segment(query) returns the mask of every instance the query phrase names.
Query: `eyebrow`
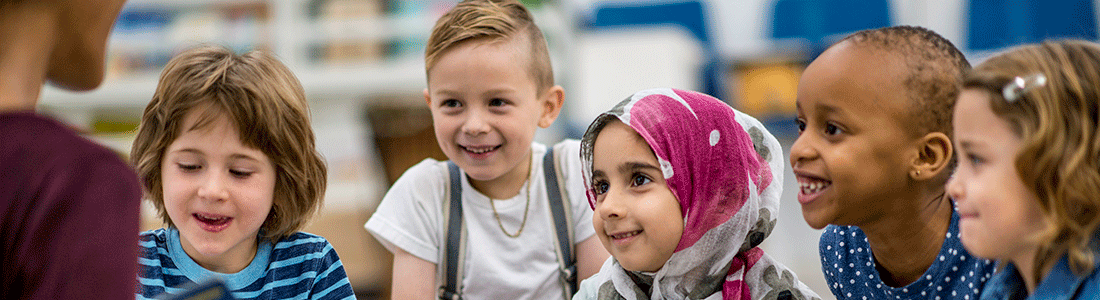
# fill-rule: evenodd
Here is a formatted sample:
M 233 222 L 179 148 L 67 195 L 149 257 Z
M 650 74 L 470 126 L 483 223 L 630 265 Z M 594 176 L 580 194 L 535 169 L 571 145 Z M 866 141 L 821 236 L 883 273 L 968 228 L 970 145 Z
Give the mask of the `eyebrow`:
M 663 171 L 658 167 L 647 163 L 641 162 L 627 162 L 620 165 L 618 169 L 621 173 L 627 174 L 632 173 L 636 171 L 643 170 L 651 170 L 663 173 Z
M 514 93 L 518 92 L 514 89 L 506 87 L 502 87 L 500 88 L 496 88 L 490 89 L 479 95 L 480 96 L 491 96 L 510 93 Z M 444 96 L 453 97 L 459 96 L 463 93 L 448 89 L 439 89 L 434 92 Z
M 262 161 L 250 155 L 239 153 L 234 153 L 229 156 L 230 159 L 243 159 L 257 162 Z M 201 155 L 205 155 L 205 153 L 197 149 L 191 148 L 184 148 L 179 150 L 171 151 L 174 153 L 183 152 Z
M 816 110 L 824 114 L 835 113 L 839 114 L 839 113 L 843 111 L 838 107 L 832 105 L 826 104 L 818 104 L 814 106 Z
M 959 140 L 958 144 L 960 149 L 964 149 L 968 150 L 977 148 L 978 149 L 982 149 L 983 144 L 978 142 L 975 142 L 967 140 Z

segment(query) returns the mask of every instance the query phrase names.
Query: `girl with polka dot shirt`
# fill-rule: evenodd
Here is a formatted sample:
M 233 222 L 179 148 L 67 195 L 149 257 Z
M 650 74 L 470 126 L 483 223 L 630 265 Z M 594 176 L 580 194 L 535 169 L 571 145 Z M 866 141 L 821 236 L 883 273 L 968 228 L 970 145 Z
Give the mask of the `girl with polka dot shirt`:
M 926 29 L 908 25 L 860 31 L 847 37 L 822 53 L 804 71 L 798 87 L 797 103 L 799 134 L 790 151 L 790 162 L 800 185 L 798 199 L 805 220 L 813 228 L 823 229 L 819 247 L 824 275 L 830 289 L 838 299 L 976 299 L 994 268 L 993 263 L 973 257 L 963 248 L 959 238 L 959 217 L 950 198 L 945 195 L 945 186 L 954 165 L 950 112 L 959 91 L 959 77 L 970 66 L 961 53 L 946 39 Z

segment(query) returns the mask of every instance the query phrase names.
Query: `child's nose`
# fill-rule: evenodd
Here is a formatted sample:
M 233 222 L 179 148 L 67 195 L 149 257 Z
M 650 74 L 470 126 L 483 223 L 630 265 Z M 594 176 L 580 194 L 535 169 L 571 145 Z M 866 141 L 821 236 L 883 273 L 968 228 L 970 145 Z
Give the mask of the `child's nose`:
M 625 211 L 622 205 L 623 202 L 619 194 L 609 191 L 604 196 L 604 198 L 598 208 L 600 217 L 607 220 L 619 219 L 625 216 Z
M 801 162 L 812 160 L 817 158 L 817 152 L 810 144 L 809 138 L 805 136 L 799 136 L 793 144 L 792 144 L 789 158 L 791 166 L 797 166 Z
M 228 198 L 228 193 L 226 187 L 227 176 L 221 172 L 208 172 L 209 175 L 205 177 L 197 192 L 199 199 L 219 201 Z
M 470 113 L 466 119 L 463 125 L 462 129 L 464 133 L 471 135 L 476 135 L 484 133 L 489 131 L 489 126 L 485 115 L 481 113 L 475 111 Z
M 958 174 L 953 174 L 949 179 L 946 185 L 946 192 L 948 197 L 952 199 L 959 200 L 963 199 L 965 196 L 965 189 Z

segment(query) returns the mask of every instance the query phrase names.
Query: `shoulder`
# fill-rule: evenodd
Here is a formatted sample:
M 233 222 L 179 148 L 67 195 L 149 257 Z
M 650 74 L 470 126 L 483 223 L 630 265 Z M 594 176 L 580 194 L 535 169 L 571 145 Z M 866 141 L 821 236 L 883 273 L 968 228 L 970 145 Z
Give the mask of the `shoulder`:
M 830 248 L 841 248 L 845 249 L 854 247 L 854 244 L 859 245 L 866 244 L 866 238 L 860 229 L 854 226 L 850 226 L 828 225 L 822 232 L 820 239 L 823 252 L 827 246 L 833 246 Z
M 273 250 L 273 255 L 280 252 L 294 254 L 312 253 L 328 251 L 332 249 L 331 244 L 323 237 L 314 234 L 303 232 L 297 232 L 286 237 L 274 244 Z
M 852 276 L 854 270 L 861 270 L 871 267 L 872 261 L 870 248 L 861 230 L 854 226 L 843 226 L 829 225 L 823 231 L 819 247 L 820 256 L 822 260 L 822 267 L 827 279 L 846 278 Z
M 103 162 L 115 164 L 126 165 L 121 159 L 120 155 L 81 136 L 58 121 L 32 113 L 9 113 L 0 115 L 0 132 L 5 136 L 6 144 L 13 145 L 14 149 L 5 146 L 3 151 L 19 151 L 37 162 L 57 162 L 53 164 L 64 164 L 78 162 L 82 165 L 87 165 L 90 159 L 94 162 Z
M 168 230 L 165 228 L 158 228 L 160 229 L 155 229 L 142 232 L 139 235 L 139 242 L 165 242 L 167 239 Z
M 573 139 L 567 139 L 558 143 L 553 146 L 554 151 L 560 155 L 561 157 L 579 161 L 580 159 L 580 141 Z
M 168 230 L 164 228 L 160 228 L 139 233 L 138 243 L 141 250 L 141 256 L 148 258 L 155 256 L 158 252 L 158 249 L 166 249 L 168 237 Z
M 1100 265 L 1096 265 L 1092 271 L 1086 274 L 1084 280 L 1076 298 L 1077 299 L 1096 299 L 1100 298 Z
M 0 144 L 0 168 L 14 180 L 5 183 L 39 195 L 34 201 L 37 207 L 46 208 L 58 205 L 81 205 L 85 208 L 57 209 L 71 215 L 94 211 L 107 214 L 128 215 L 132 210 L 135 222 L 141 191 L 137 176 L 127 163 L 123 161 L 121 155 L 80 136 L 67 127 L 54 120 L 31 113 L 0 113 L 0 135 L 5 139 Z M 120 207 L 131 211 L 119 211 Z
M 408 169 L 397 179 L 390 190 L 396 189 L 400 190 L 407 189 L 420 190 L 428 186 L 434 187 L 447 180 L 448 172 L 448 161 L 440 161 L 430 158 L 426 158 Z

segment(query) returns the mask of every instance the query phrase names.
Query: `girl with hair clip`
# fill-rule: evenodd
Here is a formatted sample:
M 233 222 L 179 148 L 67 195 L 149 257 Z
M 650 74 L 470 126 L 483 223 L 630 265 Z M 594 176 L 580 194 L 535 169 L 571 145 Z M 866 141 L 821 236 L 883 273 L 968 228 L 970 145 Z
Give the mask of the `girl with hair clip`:
M 948 194 L 959 203 L 961 241 L 971 254 L 1001 261 L 1001 269 L 985 286 L 980 299 L 1100 299 L 1100 281 L 1097 254 L 1100 250 L 1100 236 L 1097 229 L 1100 222 L 1100 144 L 1100 45 L 1082 41 L 1058 41 L 1020 47 L 993 57 L 975 68 L 964 77 L 964 88 L 954 110 L 956 146 L 960 153 L 959 167 L 947 186 Z
M 593 219 L 596 234 L 613 257 L 605 262 L 598 274 L 583 282 L 575 299 L 819 299 L 817 295 L 796 279 L 792 272 L 766 255 L 758 246 L 770 233 L 775 224 L 781 191 L 782 150 L 777 140 L 755 119 L 733 109 L 719 100 L 700 93 L 669 89 L 655 89 L 638 92 L 598 117 L 590 126 L 582 140 L 582 157 L 589 201 L 594 210 Z

